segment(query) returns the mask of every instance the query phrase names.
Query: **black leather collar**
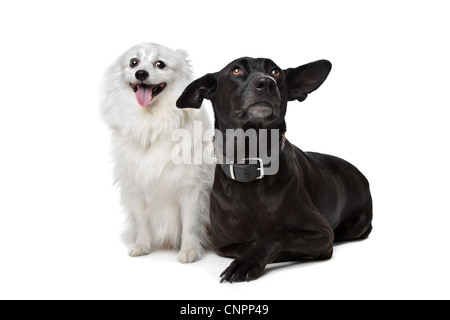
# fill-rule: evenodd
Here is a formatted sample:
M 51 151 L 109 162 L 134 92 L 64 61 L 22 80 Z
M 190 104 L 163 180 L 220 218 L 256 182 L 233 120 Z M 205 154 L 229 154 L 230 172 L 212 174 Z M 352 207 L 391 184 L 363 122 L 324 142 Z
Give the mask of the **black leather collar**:
M 233 180 L 240 182 L 249 182 L 262 179 L 264 178 L 264 167 L 267 166 L 267 167 L 271 164 L 265 164 L 261 158 L 247 158 L 241 160 L 245 161 L 252 162 L 247 164 L 237 164 L 233 163 L 227 164 L 221 164 L 222 170 L 227 177 Z M 281 143 L 280 150 L 283 151 L 285 147 L 286 139 L 285 135 L 283 134 Z
M 233 180 L 241 182 L 249 182 L 260 179 L 264 178 L 264 164 L 262 159 L 256 158 L 254 159 L 244 159 L 254 162 L 258 162 L 255 164 L 221 164 L 221 167 L 226 176 Z

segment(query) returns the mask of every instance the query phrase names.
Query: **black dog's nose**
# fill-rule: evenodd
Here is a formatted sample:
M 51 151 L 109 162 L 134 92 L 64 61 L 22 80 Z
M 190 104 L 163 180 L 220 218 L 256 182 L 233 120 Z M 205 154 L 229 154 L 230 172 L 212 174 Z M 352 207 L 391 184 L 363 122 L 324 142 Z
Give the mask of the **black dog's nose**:
M 136 80 L 137 79 L 141 81 L 142 81 L 146 80 L 149 76 L 149 73 L 146 71 L 144 70 L 140 70 L 135 73 Z
M 277 84 L 274 79 L 273 79 L 269 77 L 264 77 L 257 80 L 256 79 L 255 86 L 256 90 L 261 91 L 272 92 L 276 91 L 277 85 Z

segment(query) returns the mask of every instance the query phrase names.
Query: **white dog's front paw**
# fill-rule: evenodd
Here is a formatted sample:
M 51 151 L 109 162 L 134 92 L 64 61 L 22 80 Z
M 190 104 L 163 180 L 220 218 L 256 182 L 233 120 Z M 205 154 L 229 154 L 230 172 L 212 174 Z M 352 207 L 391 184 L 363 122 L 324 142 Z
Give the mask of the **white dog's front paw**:
M 149 254 L 151 253 L 151 249 L 150 247 L 146 245 L 134 244 L 129 251 L 129 256 L 134 257 L 144 256 Z
M 178 255 L 178 261 L 182 263 L 191 263 L 197 261 L 201 256 L 201 252 L 198 251 L 198 250 L 191 248 L 187 248 L 189 249 L 181 249 L 181 250 Z

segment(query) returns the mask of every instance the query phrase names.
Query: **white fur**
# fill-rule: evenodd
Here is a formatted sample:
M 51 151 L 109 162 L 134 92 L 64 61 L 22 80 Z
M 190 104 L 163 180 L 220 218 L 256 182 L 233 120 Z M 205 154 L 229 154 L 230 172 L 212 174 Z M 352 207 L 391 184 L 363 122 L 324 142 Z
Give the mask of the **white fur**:
M 148 254 L 155 249 L 172 248 L 180 249 L 178 260 L 183 263 L 193 262 L 200 257 L 205 248 L 209 246 L 209 195 L 213 179 L 214 165 L 203 164 L 191 165 L 175 165 L 171 159 L 171 152 L 179 142 L 170 140 L 174 130 L 181 129 L 194 130 L 194 121 L 203 121 L 203 132 L 211 127 L 210 120 L 204 108 L 177 110 L 175 103 L 185 88 L 192 80 L 192 72 L 185 51 L 174 51 L 156 44 L 144 43 L 131 48 L 115 61 L 106 71 L 103 83 L 103 99 L 101 107 L 102 115 L 112 132 L 112 153 L 115 166 L 114 171 L 115 181 L 120 188 L 122 204 L 129 215 L 130 227 L 135 240 L 129 251 L 130 256 L 140 256 Z M 135 71 L 146 69 L 150 75 L 148 80 L 153 84 L 166 83 L 166 88 L 145 107 L 140 106 L 129 83 L 136 82 Z M 137 68 L 130 68 L 129 63 L 132 58 L 137 58 L 141 61 Z M 205 149 L 210 142 L 202 141 L 200 136 L 194 144 L 202 144 Z M 161 70 L 154 65 L 160 60 L 167 65 Z

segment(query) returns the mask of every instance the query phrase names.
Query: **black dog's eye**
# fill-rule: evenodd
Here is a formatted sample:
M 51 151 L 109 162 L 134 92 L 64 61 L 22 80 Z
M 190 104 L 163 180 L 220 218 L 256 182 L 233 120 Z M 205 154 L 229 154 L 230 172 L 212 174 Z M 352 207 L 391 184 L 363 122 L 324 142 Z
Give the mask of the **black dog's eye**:
M 139 59 L 135 58 L 134 58 L 130 60 L 130 67 L 133 68 L 137 67 L 138 66 L 140 62 Z
M 166 65 L 164 62 L 160 61 L 159 60 L 156 64 L 156 68 L 157 66 L 159 69 L 163 69 L 167 66 Z
M 281 74 L 280 70 L 276 69 L 275 68 L 272 72 L 272 75 L 275 77 L 279 77 Z
M 236 76 L 239 75 L 243 74 L 243 73 L 242 69 L 241 69 L 237 67 L 235 68 L 234 68 L 232 72 L 234 76 L 235 74 Z

